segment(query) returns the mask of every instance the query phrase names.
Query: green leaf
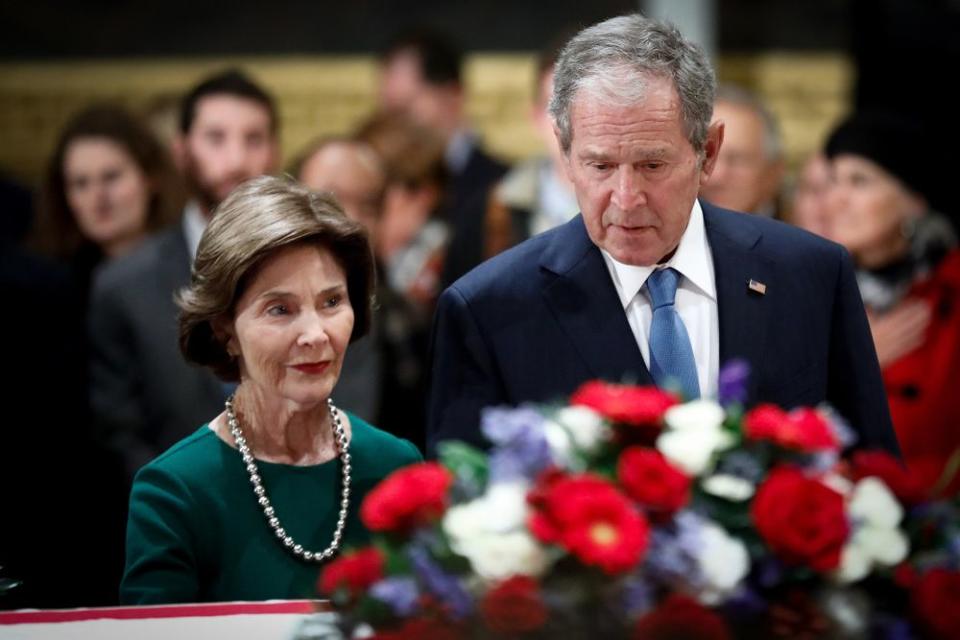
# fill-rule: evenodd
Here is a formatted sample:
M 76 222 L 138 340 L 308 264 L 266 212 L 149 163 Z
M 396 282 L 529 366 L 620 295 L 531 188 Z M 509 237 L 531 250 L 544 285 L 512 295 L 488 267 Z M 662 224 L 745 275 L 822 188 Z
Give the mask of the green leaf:
M 437 449 L 440 463 L 451 471 L 460 482 L 468 487 L 477 489 L 478 494 L 486 484 L 489 472 L 487 455 L 478 449 L 459 441 L 446 441 L 439 443 Z

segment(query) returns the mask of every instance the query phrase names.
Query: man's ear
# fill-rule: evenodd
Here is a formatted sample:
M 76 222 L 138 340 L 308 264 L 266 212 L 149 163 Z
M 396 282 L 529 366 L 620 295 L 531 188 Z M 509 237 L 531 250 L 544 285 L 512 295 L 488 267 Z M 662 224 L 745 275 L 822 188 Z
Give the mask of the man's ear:
M 562 144 L 560 132 L 555 121 L 552 125 L 553 135 L 556 137 L 557 147 L 560 151 L 561 160 L 561 164 L 564 170 L 565 175 L 570 182 L 573 182 L 572 167 L 571 163 L 570 148 L 564 149 Z
M 704 184 L 712 173 L 716 165 L 724 135 L 724 122 L 721 120 L 711 124 L 708 129 L 703 151 L 703 160 L 701 165 L 700 178 L 700 185 Z

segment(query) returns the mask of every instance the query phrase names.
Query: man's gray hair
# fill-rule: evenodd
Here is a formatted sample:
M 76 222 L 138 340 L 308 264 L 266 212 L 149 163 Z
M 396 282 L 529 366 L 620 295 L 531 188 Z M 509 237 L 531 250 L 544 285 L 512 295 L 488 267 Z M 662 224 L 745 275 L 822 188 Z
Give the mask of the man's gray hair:
M 646 90 L 646 77 L 670 78 L 680 98 L 682 122 L 686 136 L 697 153 L 702 153 L 711 119 L 716 85 L 715 73 L 702 48 L 684 38 L 675 26 L 643 17 L 640 13 L 610 19 L 581 31 L 564 47 L 556 64 L 553 96 L 548 109 L 559 131 L 559 141 L 564 152 L 569 152 L 572 139 L 571 110 L 574 98 L 581 89 L 622 104 L 632 104 L 642 100 Z
M 752 111 L 762 122 L 764 133 L 763 149 L 766 159 L 772 161 L 781 160 L 784 151 L 780 129 L 777 119 L 757 95 L 740 86 L 723 84 L 717 89 L 715 103 L 723 102 Z

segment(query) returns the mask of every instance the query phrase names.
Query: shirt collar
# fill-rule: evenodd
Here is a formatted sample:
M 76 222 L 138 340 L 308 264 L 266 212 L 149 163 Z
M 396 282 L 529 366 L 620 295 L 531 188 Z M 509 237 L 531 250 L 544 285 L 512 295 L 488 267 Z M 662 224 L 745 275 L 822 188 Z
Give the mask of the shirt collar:
M 188 249 L 192 263 L 195 258 L 201 238 L 207 224 L 207 219 L 201 211 L 197 202 L 191 200 L 185 206 L 182 218 L 183 229 Z
M 626 308 L 642 288 L 650 274 L 657 268 L 673 267 L 702 293 L 716 301 L 716 288 L 709 245 L 706 234 L 702 211 L 699 201 L 695 200 L 691 212 L 687 227 L 672 258 L 663 265 L 641 266 L 628 265 L 618 262 L 603 248 L 601 252 L 623 307 Z
M 475 144 L 474 138 L 466 129 L 460 129 L 451 137 L 446 147 L 444 155 L 447 168 L 450 172 L 457 174 L 461 173 L 466 167 Z

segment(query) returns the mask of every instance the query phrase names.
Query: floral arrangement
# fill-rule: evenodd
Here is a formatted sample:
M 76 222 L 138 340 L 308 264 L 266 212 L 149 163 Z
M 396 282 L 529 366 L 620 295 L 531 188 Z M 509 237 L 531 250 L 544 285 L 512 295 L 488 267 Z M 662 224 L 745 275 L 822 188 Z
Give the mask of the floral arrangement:
M 589 382 L 572 395 L 569 405 L 485 410 L 481 430 L 493 445 L 488 454 L 454 441 L 441 447 L 440 462 L 421 463 L 395 472 L 370 492 L 361 507 L 361 519 L 375 533 L 373 545 L 352 551 L 326 566 L 317 585 L 339 612 L 344 635 L 381 638 L 546 638 L 915 637 L 960 638 L 960 503 L 916 482 L 891 455 L 871 450 L 842 456 L 852 442 L 852 431 L 826 409 L 782 410 L 769 404 L 742 410 L 746 368 L 737 364 L 722 371 L 720 399 L 680 403 L 674 395 L 655 388 Z

